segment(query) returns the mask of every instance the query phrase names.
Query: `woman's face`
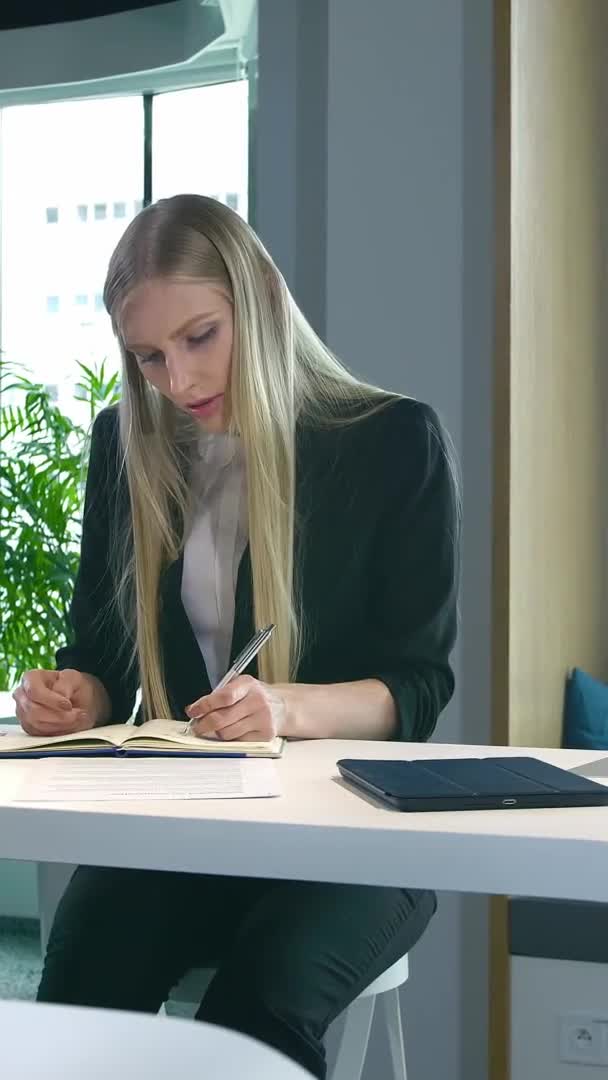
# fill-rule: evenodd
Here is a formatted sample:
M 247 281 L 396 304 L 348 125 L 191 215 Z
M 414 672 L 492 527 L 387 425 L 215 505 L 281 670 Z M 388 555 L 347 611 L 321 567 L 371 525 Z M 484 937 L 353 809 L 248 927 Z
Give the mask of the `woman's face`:
M 227 429 L 229 408 L 228 391 L 232 359 L 233 331 L 233 312 L 231 302 L 218 287 L 199 281 L 187 282 L 164 279 L 153 279 L 138 286 L 128 295 L 122 311 L 121 328 L 126 348 L 133 354 L 144 377 L 179 408 L 193 415 L 207 432 L 220 432 Z

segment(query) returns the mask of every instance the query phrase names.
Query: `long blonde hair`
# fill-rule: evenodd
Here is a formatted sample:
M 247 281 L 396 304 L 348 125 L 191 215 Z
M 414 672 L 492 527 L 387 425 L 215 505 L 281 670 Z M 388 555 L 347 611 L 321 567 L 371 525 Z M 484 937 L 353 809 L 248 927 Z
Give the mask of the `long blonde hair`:
M 133 642 L 133 660 L 138 662 L 145 715 L 171 717 L 171 710 L 165 685 L 159 639 L 159 580 L 164 567 L 178 557 L 185 541 L 185 524 L 193 512 L 187 474 L 198 430 L 196 424 L 151 386 L 141 373 L 135 357 L 125 348 L 120 322 L 121 310 L 130 291 L 142 281 L 157 278 L 201 280 L 221 288 L 232 301 L 234 329 L 230 386 L 231 430 L 242 439 L 248 479 L 248 519 L 255 625 L 276 624 L 276 632 L 259 659 L 260 678 L 272 683 L 289 681 L 296 674 L 302 639 L 302 616 L 298 603 L 297 570 L 294 566 L 295 451 L 296 422 L 301 418 L 317 424 L 338 423 L 376 411 L 394 397 L 353 377 L 321 341 L 295 303 L 277 267 L 253 230 L 234 212 L 213 199 L 197 195 L 178 195 L 146 207 L 129 225 L 111 257 L 103 297 L 121 348 L 123 367 L 120 430 L 131 508 L 130 522 L 117 539 L 117 602 Z

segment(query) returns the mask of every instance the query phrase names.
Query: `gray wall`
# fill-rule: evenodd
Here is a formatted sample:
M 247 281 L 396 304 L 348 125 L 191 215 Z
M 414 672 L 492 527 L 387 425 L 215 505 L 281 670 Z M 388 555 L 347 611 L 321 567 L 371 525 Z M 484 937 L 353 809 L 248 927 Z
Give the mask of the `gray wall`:
M 440 741 L 488 742 L 490 713 L 491 417 L 493 176 L 492 171 L 492 0 L 345 0 L 260 0 L 260 72 L 257 157 L 258 229 L 282 267 L 300 303 L 345 362 L 377 382 L 428 401 L 439 410 L 452 435 L 462 466 L 465 521 L 461 635 L 455 661 L 458 690 L 436 733 Z M 482 899 L 441 895 L 439 914 L 413 956 L 411 982 L 403 997 L 411 1079 L 485 1080 L 487 1069 L 487 902 Z M 301 189 L 304 169 L 317 175 L 320 167 L 326 174 L 327 206 L 307 201 Z M 386 1075 L 385 1049 L 377 1039 L 366 1077 Z M 320 112 L 318 89 L 327 60 L 326 108 Z M 315 42 L 321 58 L 320 70 L 315 64 Z M 315 239 L 316 263 L 311 256 L 311 237 Z

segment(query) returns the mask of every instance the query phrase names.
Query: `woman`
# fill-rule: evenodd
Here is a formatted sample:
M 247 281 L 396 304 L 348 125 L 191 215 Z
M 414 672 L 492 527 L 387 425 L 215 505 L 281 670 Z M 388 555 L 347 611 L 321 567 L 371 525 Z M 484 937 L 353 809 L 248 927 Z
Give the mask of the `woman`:
M 139 686 L 143 702 L 137 718 L 193 716 L 195 732 L 224 739 L 309 738 L 426 740 L 454 688 L 448 660 L 456 628 L 457 510 L 450 458 L 436 417 L 429 407 L 367 386 L 351 376 L 322 344 L 296 306 L 270 257 L 248 225 L 220 203 L 198 196 L 176 196 L 144 209 L 128 227 L 110 261 L 104 297 L 123 356 L 122 401 L 99 415 L 93 429 L 82 535 L 81 561 L 71 609 L 74 641 L 57 654 L 57 672 L 28 671 L 15 695 L 21 725 L 32 734 L 56 734 L 129 719 Z M 328 1025 L 360 991 L 416 943 L 436 908 L 433 893 L 401 889 L 245 879 L 79 867 L 60 905 L 50 939 L 38 999 L 155 1012 L 186 969 L 199 964 L 218 968 L 197 1016 L 251 1034 L 289 1055 L 318 1077 L 326 1075 L 322 1037 Z M 253 666 L 223 690 L 212 690 L 255 628 L 272 622 L 278 629 Z

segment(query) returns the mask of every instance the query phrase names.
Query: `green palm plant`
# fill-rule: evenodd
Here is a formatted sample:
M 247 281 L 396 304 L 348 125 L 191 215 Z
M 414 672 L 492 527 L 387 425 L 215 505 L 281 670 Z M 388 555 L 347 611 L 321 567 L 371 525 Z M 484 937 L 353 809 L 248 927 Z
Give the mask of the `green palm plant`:
M 0 357 L 0 624 L 0 690 L 11 689 L 25 669 L 53 667 L 55 650 L 64 642 L 69 631 L 68 613 L 79 557 L 79 539 L 90 426 L 99 409 L 117 401 L 120 395 L 118 375 L 107 375 L 105 361 L 95 370 L 79 362 L 80 376 L 74 396 L 83 403 L 90 423 L 81 425 L 63 412 L 53 401 L 49 389 L 28 377 Z

